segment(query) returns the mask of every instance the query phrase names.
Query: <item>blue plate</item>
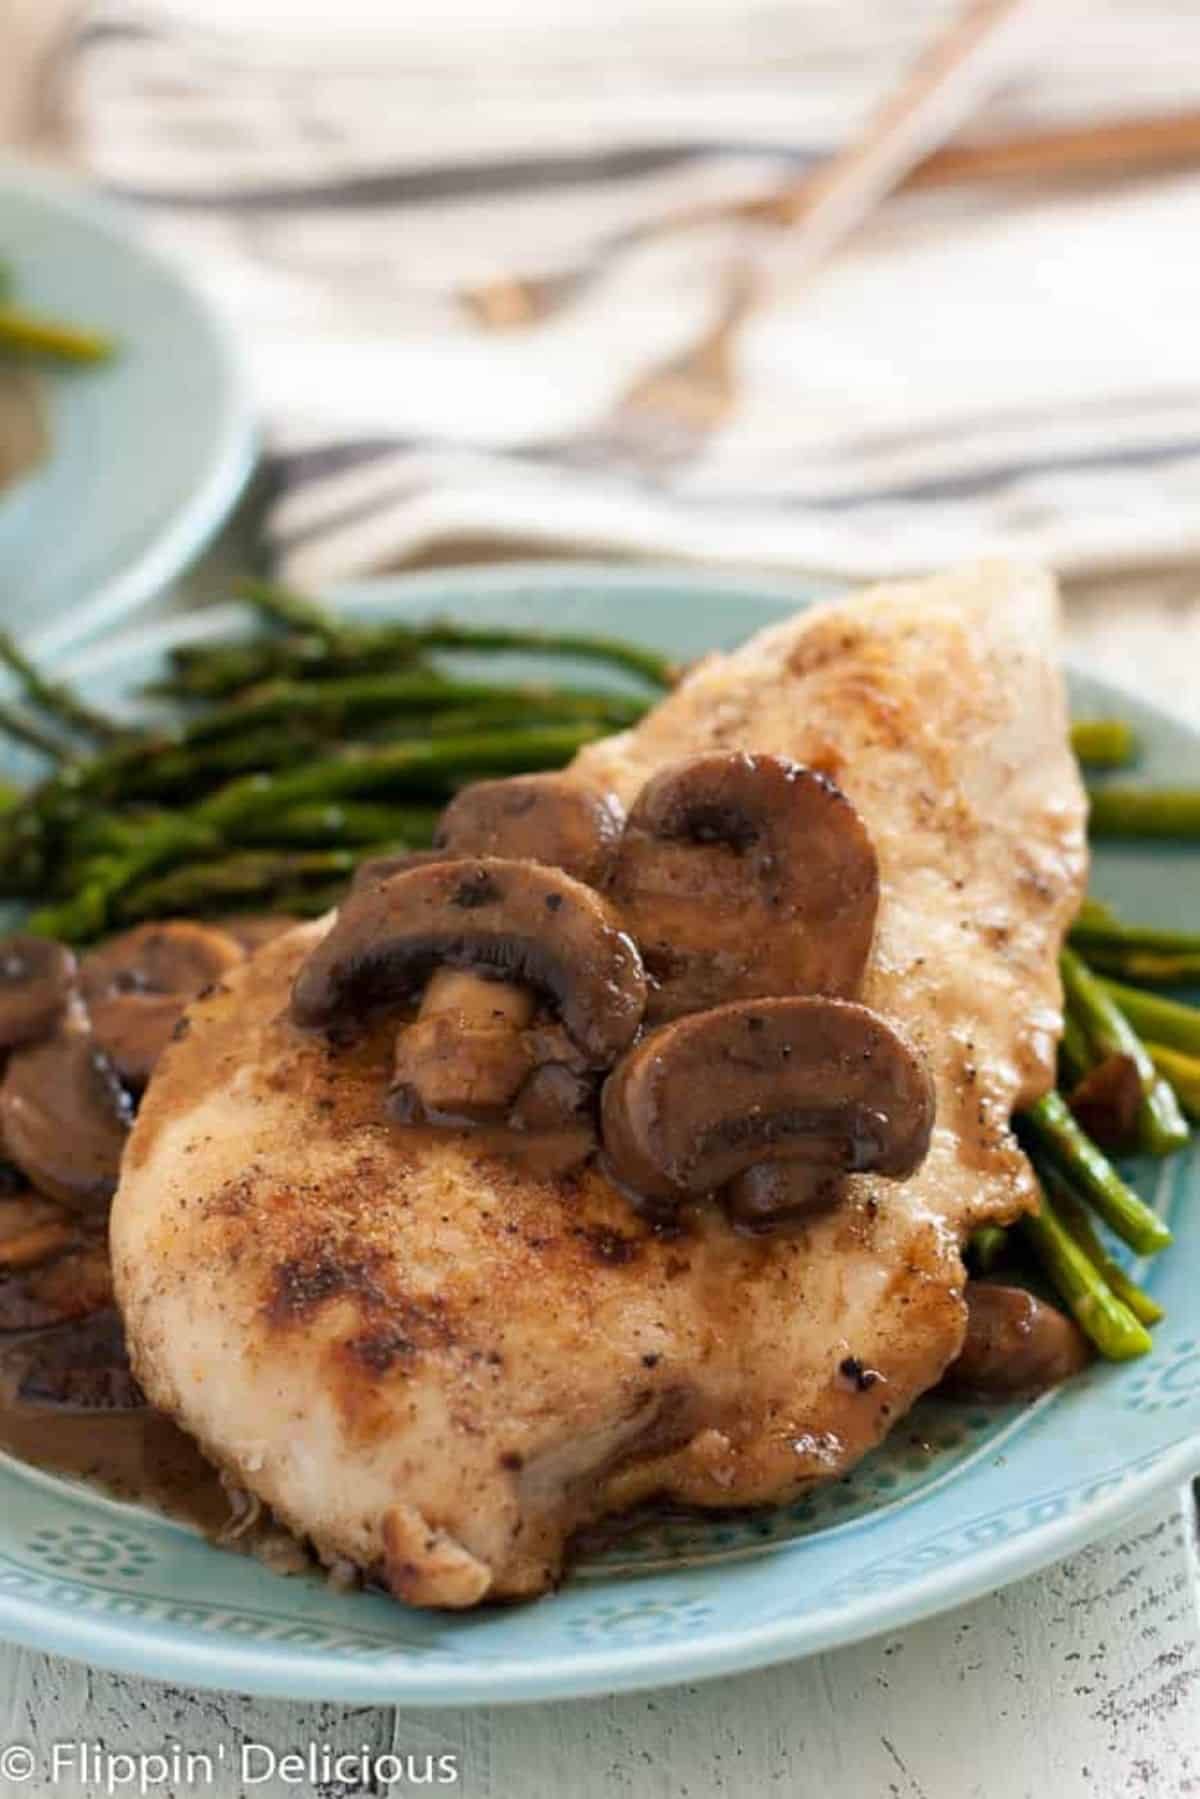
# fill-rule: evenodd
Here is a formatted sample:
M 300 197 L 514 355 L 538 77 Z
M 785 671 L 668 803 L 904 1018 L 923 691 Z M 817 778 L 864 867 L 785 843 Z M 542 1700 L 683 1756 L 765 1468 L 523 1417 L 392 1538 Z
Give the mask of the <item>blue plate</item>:
M 252 462 L 253 432 L 247 396 L 226 332 L 174 268 L 140 240 L 136 220 L 97 196 L 42 173 L 11 165 L 0 168 L 0 260 L 12 267 L 19 302 L 114 334 L 121 349 L 109 365 L 47 375 L 44 383 L 51 443 L 42 465 L 0 492 L 0 621 L 42 652 L 76 642 L 131 610 L 175 577 L 220 525 L 243 485 Z
M 411 1613 L 374 1594 L 334 1594 L 313 1578 L 282 1579 L 157 1517 L 0 1458 L 0 1635 L 139 1675 L 283 1697 L 428 1705 L 562 1698 L 703 1678 L 806 1654 L 899 1626 L 986 1592 L 1063 1556 L 1200 1468 L 1200 1227 L 1200 1153 L 1135 1168 L 1139 1187 L 1173 1224 L 1178 1240 L 1142 1277 L 1168 1310 L 1149 1357 L 1123 1367 L 1099 1366 L 1036 1404 L 992 1409 L 927 1402 L 848 1478 L 793 1505 L 757 1515 L 654 1524 L 576 1569 L 561 1591 L 533 1604 L 461 1616 Z M 450 574 L 375 584 L 343 595 L 350 610 L 374 618 L 447 612 L 475 620 L 624 633 L 681 657 L 732 644 L 801 603 L 798 598 L 677 573 L 569 568 Z M 1137 918 L 1193 926 L 1200 909 L 1200 856 L 1149 847 L 1100 852 L 1094 888 Z M 154 675 L 168 645 L 226 634 L 238 621 L 227 612 L 159 626 L 135 640 L 102 645 L 63 667 L 104 703 Z M 1200 783 L 1200 738 L 1125 695 L 1080 675 L 1071 682 L 1078 710 L 1131 717 L 1145 740 L 1149 778 Z M 513 659 L 514 672 L 536 677 L 537 663 Z

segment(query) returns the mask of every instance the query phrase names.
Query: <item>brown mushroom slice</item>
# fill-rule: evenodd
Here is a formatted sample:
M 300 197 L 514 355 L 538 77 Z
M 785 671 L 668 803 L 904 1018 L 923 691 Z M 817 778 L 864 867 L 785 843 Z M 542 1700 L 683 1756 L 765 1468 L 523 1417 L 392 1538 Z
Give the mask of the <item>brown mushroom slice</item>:
M 964 1295 L 967 1306 L 967 1328 L 962 1350 L 943 1378 L 940 1390 L 963 1397 L 1004 1400 L 1035 1395 L 1072 1377 L 1088 1363 L 1091 1353 L 1079 1327 L 1058 1309 L 1023 1289 L 991 1282 L 967 1282 Z
M 745 1231 L 765 1231 L 820 1216 L 837 1208 L 844 1194 L 846 1177 L 839 1172 L 795 1162 L 768 1161 L 756 1164 L 730 1183 L 723 1196 L 730 1219 Z
M 522 861 L 486 858 L 430 865 L 351 892 L 331 930 L 300 969 L 292 993 L 292 1018 L 305 1028 L 344 1029 L 385 1006 L 413 999 L 438 970 L 462 970 L 488 978 L 468 988 L 481 1013 L 465 1017 L 456 1097 L 471 1108 L 479 1074 L 467 1025 L 489 1035 L 496 1026 L 518 1035 L 520 1014 L 505 1021 L 494 1016 L 509 1003 L 501 993 L 489 993 L 489 982 L 522 989 L 551 1003 L 573 1044 L 591 1068 L 608 1068 L 636 1037 L 645 1007 L 645 980 L 638 951 L 605 899 L 561 871 Z M 436 1046 L 439 1111 L 457 1112 L 442 1040 Z M 411 1058 L 400 1044 L 406 1082 L 422 1090 L 420 1019 Z
M 110 1266 L 103 1242 L 84 1242 L 44 1265 L 0 1278 L 0 1333 L 49 1328 L 85 1317 L 113 1303 Z
M 34 1266 L 69 1247 L 78 1234 L 78 1220 L 57 1204 L 27 1190 L 19 1196 L 0 1198 L 0 1274 Z
M 933 1086 L 922 1058 L 882 1017 L 860 1004 L 838 1000 L 801 998 L 741 1001 L 677 1020 L 647 1037 L 623 1059 L 606 1082 L 602 1098 L 602 1132 L 607 1161 L 617 1180 L 650 1199 L 694 1196 L 718 1190 L 761 1162 L 782 1162 L 833 1172 L 873 1172 L 901 1179 L 914 1172 L 927 1151 L 934 1115 Z
M 435 864 L 444 863 L 447 859 L 444 853 L 430 849 L 402 851 L 388 855 L 373 858 L 360 864 L 351 882 L 351 892 L 366 886 L 377 885 L 397 875 Z
M 585 884 L 600 888 L 608 878 L 624 824 L 624 813 L 615 797 L 601 793 L 568 774 L 538 773 L 475 783 L 461 790 L 443 811 L 432 844 L 445 858 L 465 856 L 525 859 L 560 868 Z
M 53 1039 L 12 1052 L 0 1089 L 0 1132 L 7 1154 L 39 1192 L 79 1213 L 104 1210 L 116 1188 L 122 1152 L 131 1122 L 131 1105 L 112 1068 L 88 1032 L 74 1028 L 61 1030 Z
M 0 1051 L 40 1039 L 52 1033 L 67 1004 L 76 970 L 75 957 L 67 947 L 53 940 L 26 933 L 16 933 L 0 938 Z
M 741 998 L 813 993 L 849 998 L 857 993 L 870 950 L 878 901 L 878 869 L 872 844 L 858 813 L 840 789 L 824 775 L 775 756 L 713 751 L 671 766 L 648 781 L 631 809 L 609 889 L 641 950 L 651 984 L 647 1018 L 655 1023 Z
M 536 1001 L 532 990 L 446 966 L 435 971 L 426 987 L 418 1018 L 399 1033 L 392 1080 L 398 1095 L 398 1112 L 403 1112 L 406 1091 L 416 1096 L 425 1119 L 435 1122 L 484 1121 L 502 1116 L 526 1081 L 531 1065 L 524 1030 L 533 1017 Z
M 1121 1053 L 1109 1055 L 1088 1072 L 1068 1096 L 1069 1105 L 1078 1122 L 1094 1141 L 1110 1151 L 1129 1150 L 1136 1140 L 1138 1115 L 1143 1097 L 1141 1077 L 1134 1058 Z
M 246 956 L 236 937 L 218 927 L 186 920 L 144 924 L 114 938 L 83 958 L 79 972 L 80 988 L 87 1007 L 96 1041 L 110 1060 L 120 1079 L 136 1092 L 144 1088 L 186 1006 Z

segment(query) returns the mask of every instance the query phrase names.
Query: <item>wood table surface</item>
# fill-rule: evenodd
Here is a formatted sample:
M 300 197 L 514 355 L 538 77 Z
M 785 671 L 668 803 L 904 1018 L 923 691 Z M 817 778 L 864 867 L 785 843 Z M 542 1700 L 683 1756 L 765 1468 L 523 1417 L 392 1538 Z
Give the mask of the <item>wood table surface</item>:
M 772 1670 L 710 1683 L 604 1700 L 444 1712 L 264 1702 L 235 1694 L 193 1693 L 0 1646 L 0 1744 L 27 1743 L 46 1761 L 51 1743 L 94 1742 L 124 1753 L 207 1752 L 216 1758 L 213 1782 L 157 1784 L 150 1791 L 169 1799 L 194 1791 L 228 1799 L 301 1793 L 339 1799 L 410 1790 L 402 1785 L 288 1782 L 282 1777 L 242 1780 L 243 1744 L 265 1745 L 245 1765 L 258 1777 L 275 1756 L 317 1745 L 409 1754 L 453 1752 L 462 1772 L 450 1790 L 478 1799 L 980 1799 L 1178 1799 L 1200 1792 L 1200 1591 L 1195 1504 L 1190 1490 L 1169 1495 L 1154 1511 L 1041 1575 L 901 1633 Z M 1200 710 L 1200 570 L 1183 568 L 1075 581 L 1066 594 L 1071 657 L 1195 721 Z M 7 1780 L 0 1772 L 0 1799 L 29 1794 L 102 1799 L 98 1778 Z

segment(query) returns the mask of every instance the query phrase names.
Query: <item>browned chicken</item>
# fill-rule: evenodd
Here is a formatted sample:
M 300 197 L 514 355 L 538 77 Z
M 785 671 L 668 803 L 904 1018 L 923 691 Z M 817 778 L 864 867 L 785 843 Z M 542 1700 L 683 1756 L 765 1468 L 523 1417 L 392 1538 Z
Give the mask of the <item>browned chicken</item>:
M 884 1435 L 956 1357 L 964 1337 L 962 1242 L 976 1224 L 1011 1219 L 1034 1202 L 1033 1174 L 1008 1129 L 1014 1109 L 1050 1087 L 1060 1023 L 1057 951 L 1084 884 L 1084 800 L 1068 744 L 1052 582 L 1039 573 L 991 567 L 881 589 L 803 614 L 700 666 L 635 730 L 584 751 L 577 772 L 630 807 L 647 779 L 678 758 L 719 747 L 782 755 L 832 776 L 864 820 L 879 863 L 879 911 L 860 999 L 924 1056 L 937 1104 L 929 1155 L 909 1179 L 850 1174 L 840 1203 L 771 1234 L 739 1231 L 715 1202 L 695 1203 L 669 1228 L 638 1211 L 592 1162 L 565 1174 L 512 1161 L 483 1136 L 398 1125 L 384 1107 L 397 1021 L 348 1049 L 290 1016 L 291 985 L 331 922 L 318 921 L 266 945 L 196 1004 L 153 1077 L 131 1140 L 112 1217 L 115 1282 L 140 1382 L 216 1459 L 328 1558 L 349 1557 L 411 1603 L 448 1607 L 541 1592 L 558 1578 L 573 1531 L 654 1495 L 705 1508 L 773 1502 L 841 1474 Z M 734 942 L 750 929 L 734 897 L 723 925 Z

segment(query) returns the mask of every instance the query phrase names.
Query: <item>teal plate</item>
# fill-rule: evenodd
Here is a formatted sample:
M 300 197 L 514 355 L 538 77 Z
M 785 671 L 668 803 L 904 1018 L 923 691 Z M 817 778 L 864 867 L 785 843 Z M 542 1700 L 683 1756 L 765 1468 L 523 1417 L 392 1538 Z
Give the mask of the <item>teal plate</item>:
M 1142 1277 L 1168 1310 L 1150 1357 L 1125 1367 L 1096 1366 L 1065 1389 L 1031 1405 L 990 1410 L 924 1401 L 851 1476 L 796 1504 L 760 1514 L 653 1522 L 578 1566 L 559 1592 L 533 1604 L 460 1615 L 411 1613 L 374 1594 L 335 1594 L 313 1578 L 283 1579 L 155 1516 L 0 1458 L 0 1635 L 139 1675 L 284 1697 L 415 1704 L 457 1704 L 560 1698 L 699 1679 L 796 1657 L 909 1623 L 1029 1573 L 1094 1538 L 1200 1468 L 1200 1220 L 1200 1157 L 1194 1153 L 1135 1169 L 1142 1190 L 1172 1223 L 1178 1240 Z M 385 582 L 343 594 L 348 609 L 372 617 L 441 612 L 475 620 L 624 633 L 683 658 L 730 645 L 803 602 L 797 595 L 673 572 L 600 570 L 576 567 L 449 574 Z M 1200 914 L 1200 855 L 1141 848 L 1101 852 L 1095 887 L 1134 916 L 1180 926 Z M 64 666 L 97 702 L 111 702 L 153 674 L 167 645 L 225 634 L 237 624 L 225 613 L 201 615 L 95 648 Z M 1071 682 L 1078 710 L 1129 715 L 1146 739 L 1145 773 L 1155 780 L 1200 782 L 1200 738 L 1123 694 L 1080 675 Z M 534 677 L 545 667 L 523 658 L 512 667 Z
M 15 298 L 22 303 L 114 334 L 120 353 L 105 366 L 47 375 L 43 384 L 50 439 L 49 454 L 39 466 L 0 492 L 0 622 L 43 651 L 77 642 L 130 611 L 172 580 L 217 529 L 235 500 L 251 467 L 254 439 L 248 399 L 226 332 L 175 268 L 140 240 L 136 220 L 100 197 L 58 178 L 11 163 L 0 165 L 0 260 L 13 268 Z

